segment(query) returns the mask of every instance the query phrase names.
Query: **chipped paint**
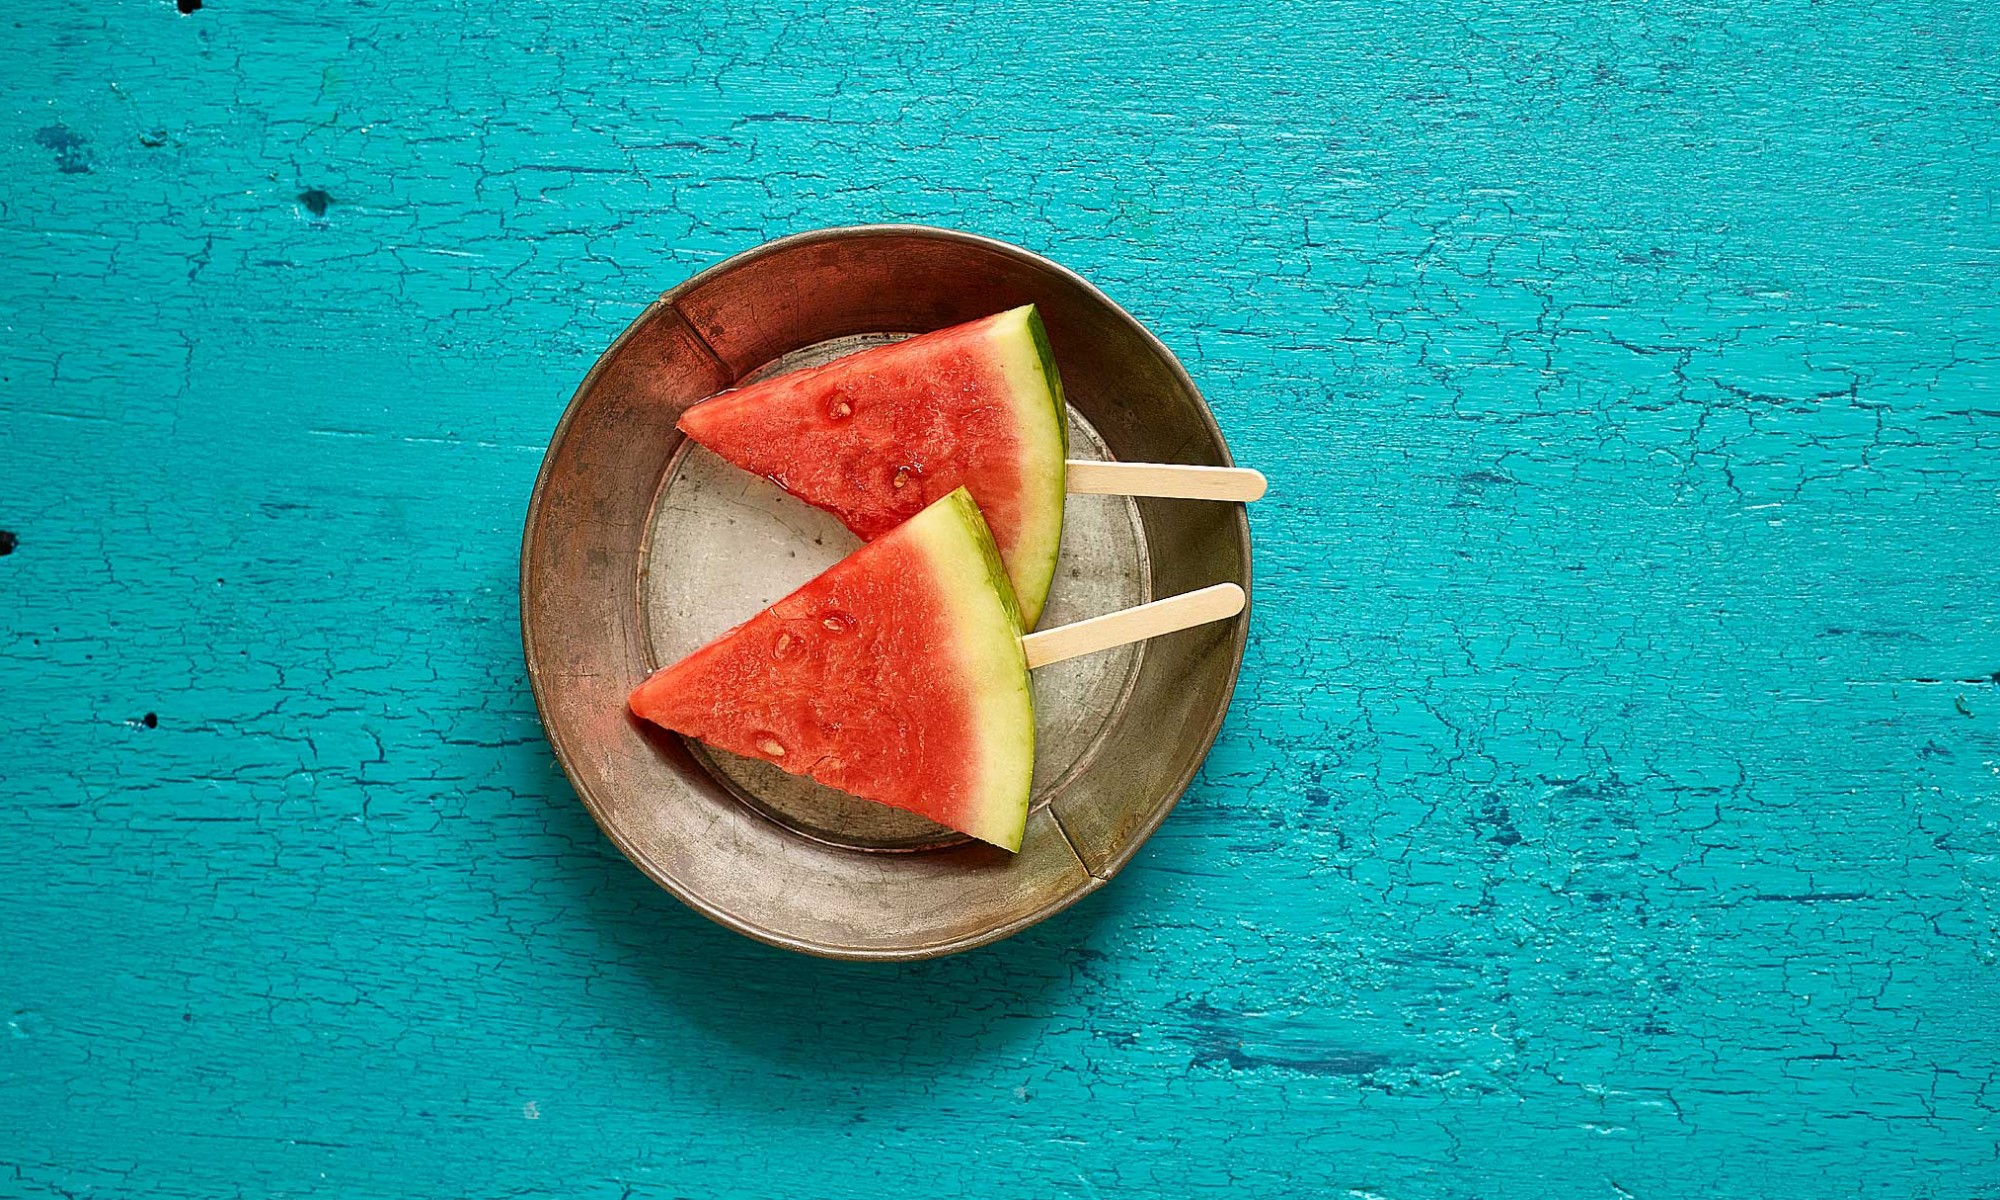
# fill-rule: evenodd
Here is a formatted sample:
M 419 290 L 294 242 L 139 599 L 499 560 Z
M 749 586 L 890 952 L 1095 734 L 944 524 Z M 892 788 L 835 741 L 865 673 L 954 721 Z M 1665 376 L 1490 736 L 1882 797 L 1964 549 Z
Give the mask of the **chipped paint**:
M 0 930 L 0 1193 L 32 1195 L 756 1195 L 1955 1196 L 2000 1189 L 2000 633 L 1989 565 L 2000 546 L 2000 307 L 1995 294 L 1999 10 L 1990 5 L 1316 6 L 858 6 L 557 3 L 499 13 L 444 4 L 297 6 L 115 0 L 10 11 L 0 160 L 0 642 Z M 581 371 L 651 296 L 731 252 L 804 227 L 919 220 L 1012 239 L 1080 270 L 1157 330 L 1205 390 L 1240 459 L 1262 469 L 1254 636 L 1236 707 L 1202 779 L 1128 872 L 1077 908 L 1004 944 L 946 961 L 878 968 L 789 957 L 716 929 L 643 880 L 597 833 L 548 757 L 521 672 L 515 611 L 518 528 L 541 448 Z

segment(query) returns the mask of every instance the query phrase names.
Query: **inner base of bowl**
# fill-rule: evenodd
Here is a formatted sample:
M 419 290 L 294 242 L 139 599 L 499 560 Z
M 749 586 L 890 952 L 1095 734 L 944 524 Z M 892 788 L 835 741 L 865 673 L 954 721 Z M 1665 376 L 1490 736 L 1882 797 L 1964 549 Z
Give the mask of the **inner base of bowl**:
M 676 661 L 789 593 L 857 548 L 860 542 L 837 521 L 689 441 L 675 455 L 650 513 L 640 570 L 641 621 L 654 667 Z M 882 852 L 922 851 L 960 844 L 965 836 L 907 812 L 856 798 L 763 763 L 689 742 L 695 756 L 727 791 L 773 821 L 807 838 L 856 850 Z M 1125 706 L 1145 648 L 1134 645 L 1037 669 L 1032 673 L 1037 737 L 1032 807 L 1048 805 L 1085 769 Z M 1147 549 L 1137 505 L 1125 496 L 1068 496 L 1058 568 L 1039 627 L 1049 628 L 1151 600 Z M 745 377 L 746 383 L 821 363 L 908 335 L 878 334 L 837 339 L 794 351 Z M 1099 461 L 1112 457 L 1095 430 L 1072 409 L 1069 414 L 1070 458 Z

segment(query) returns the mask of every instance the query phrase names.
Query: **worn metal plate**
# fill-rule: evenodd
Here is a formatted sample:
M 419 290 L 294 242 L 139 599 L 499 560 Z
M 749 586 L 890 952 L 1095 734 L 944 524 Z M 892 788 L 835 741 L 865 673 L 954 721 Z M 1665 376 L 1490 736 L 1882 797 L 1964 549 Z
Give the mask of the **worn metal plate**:
M 585 378 L 554 437 L 533 497 L 523 549 L 523 626 L 530 673 L 551 743 L 592 814 L 633 862 L 697 909 L 738 930 L 790 948 L 845 958 L 906 958 L 948 953 L 995 939 L 1059 910 L 1110 877 L 1173 806 L 1215 737 L 1240 665 L 1247 617 L 1036 672 L 1038 748 L 1035 803 L 1021 853 L 1010 856 L 893 809 L 873 805 L 646 727 L 625 712 L 624 695 L 653 668 L 686 653 L 804 582 L 857 544 L 837 522 L 690 444 L 673 428 L 680 411 L 718 389 L 1030 301 L 1041 306 L 1072 407 L 1073 456 L 1228 465 L 1229 455 L 1199 394 L 1168 352 L 1122 310 L 1077 277 L 1025 251 L 969 235 L 909 227 L 868 227 L 798 235 L 727 261 L 668 293 L 625 332 Z M 1075 495 L 1068 500 L 1064 548 L 1044 627 L 1223 580 L 1249 585 L 1248 529 L 1240 506 Z

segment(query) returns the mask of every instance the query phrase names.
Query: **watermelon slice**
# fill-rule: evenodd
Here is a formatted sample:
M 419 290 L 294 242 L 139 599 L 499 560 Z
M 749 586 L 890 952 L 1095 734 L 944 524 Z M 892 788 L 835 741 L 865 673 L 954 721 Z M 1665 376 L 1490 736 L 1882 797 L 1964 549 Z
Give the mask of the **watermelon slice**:
M 1054 572 L 1062 529 L 1067 418 L 1062 388 L 1042 323 L 1033 306 L 1026 306 L 723 393 L 688 409 L 678 423 L 687 435 L 739 467 L 768 478 L 792 495 L 833 513 L 864 541 L 880 537 L 955 488 L 967 487 L 989 523 L 1029 629 L 1039 620 Z
M 753 757 L 863 798 L 903 808 L 1011 851 L 1019 848 L 1025 821 L 1033 763 L 1034 731 L 1030 684 L 1014 595 L 980 511 L 962 487 L 854 553 L 776 604 L 684 659 L 651 675 L 630 697 L 630 708 L 642 718 L 736 754 Z

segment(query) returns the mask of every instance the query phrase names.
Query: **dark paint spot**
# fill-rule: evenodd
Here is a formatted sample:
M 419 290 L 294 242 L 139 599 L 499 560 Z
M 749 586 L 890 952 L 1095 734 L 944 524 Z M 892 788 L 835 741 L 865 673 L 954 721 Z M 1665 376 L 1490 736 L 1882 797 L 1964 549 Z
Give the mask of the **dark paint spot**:
M 87 140 L 61 124 L 42 127 L 34 135 L 35 143 L 55 153 L 57 168 L 61 173 L 72 174 L 91 173 L 86 149 Z
M 183 15 L 190 15 L 203 7 L 202 0 L 176 0 L 177 10 Z
M 1973 712 L 1969 707 L 1963 693 L 1955 697 L 1954 706 L 1956 710 L 1962 715 L 1969 718 L 1973 716 Z
M 1469 822 L 1476 831 L 1487 831 L 1484 840 L 1503 847 L 1509 847 L 1521 844 L 1525 840 L 1512 821 L 1508 807 L 1489 797 L 1483 804 L 1480 814 L 1471 818 Z
M 0 557 L 12 554 L 18 545 L 18 536 L 10 531 L 0 530 Z
M 1189 1010 L 1193 1047 L 1192 1065 L 1224 1065 L 1234 1070 L 1278 1068 L 1314 1075 L 1366 1076 L 1391 1065 L 1386 1056 L 1370 1052 L 1329 1049 L 1324 1047 L 1275 1045 L 1268 1048 L 1246 1049 L 1243 1034 L 1244 1017 L 1197 1000 Z
M 299 203 L 315 218 L 323 218 L 334 201 L 332 196 L 322 189 L 314 188 L 300 193 L 297 198 Z
M 1600 783 L 1583 778 L 1569 779 L 1541 776 L 1541 782 L 1560 789 L 1559 795 L 1564 798 L 1588 801 L 1613 801 L 1621 798 L 1625 787 L 1615 779 Z
M 1917 756 L 1921 758 L 1954 757 L 1953 753 L 1949 748 L 1939 745 L 1934 741 L 1929 741 L 1925 746 L 1917 750 Z
M 184 1012 L 182 1018 L 184 1023 L 191 1023 L 192 1019 L 192 1015 L 191 1012 Z
M 1310 787 L 1305 790 L 1305 795 L 1308 809 L 1322 809 L 1330 802 L 1330 795 L 1321 787 Z
M 149 729 L 157 728 L 159 721 L 157 714 L 149 711 L 145 713 L 142 719 L 143 725 Z
M 1516 485 L 1517 481 L 1502 473 L 1498 472 L 1481 470 L 1462 474 L 1460 478 L 1462 483 L 1470 485 Z
M 159 148 L 165 146 L 169 140 L 169 136 L 166 130 L 155 130 L 148 133 L 141 133 L 138 138 L 141 145 L 148 148 Z

